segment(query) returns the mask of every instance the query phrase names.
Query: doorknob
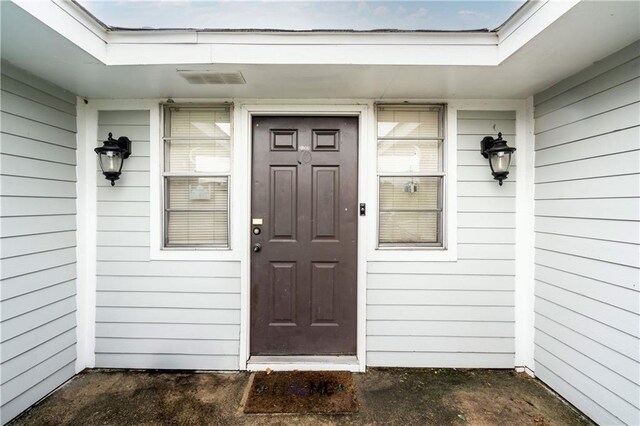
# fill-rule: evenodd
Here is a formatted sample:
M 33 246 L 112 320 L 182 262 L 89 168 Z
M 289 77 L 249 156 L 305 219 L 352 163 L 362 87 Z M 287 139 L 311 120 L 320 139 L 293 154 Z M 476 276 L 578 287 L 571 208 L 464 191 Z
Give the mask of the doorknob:
M 252 248 L 253 252 L 257 252 L 256 253 L 261 251 L 261 247 L 262 248 L 260 243 L 255 243 Z

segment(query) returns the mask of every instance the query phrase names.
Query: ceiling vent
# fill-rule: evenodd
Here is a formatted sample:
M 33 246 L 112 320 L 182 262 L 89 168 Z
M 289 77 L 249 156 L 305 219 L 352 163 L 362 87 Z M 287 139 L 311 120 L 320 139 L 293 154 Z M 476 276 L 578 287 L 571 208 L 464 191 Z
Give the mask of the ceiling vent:
M 200 71 L 192 71 L 178 70 L 178 73 L 191 84 L 245 84 L 246 82 L 243 76 L 240 72 L 230 72 Z

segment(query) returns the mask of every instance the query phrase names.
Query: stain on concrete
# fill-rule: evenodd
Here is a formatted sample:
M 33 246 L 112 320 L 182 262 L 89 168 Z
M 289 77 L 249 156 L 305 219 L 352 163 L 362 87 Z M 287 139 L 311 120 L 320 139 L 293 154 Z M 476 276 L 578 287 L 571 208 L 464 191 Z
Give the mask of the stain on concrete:
M 395 369 L 370 369 L 367 373 L 354 375 L 354 382 L 361 405 L 360 412 L 346 415 L 244 415 L 240 405 L 250 377 L 248 372 L 230 373 L 159 372 L 149 371 L 91 370 L 80 374 L 40 403 L 13 421 L 10 425 L 130 425 L 345 425 L 349 424 L 392 425 L 434 424 L 441 425 L 485 425 L 506 424 L 529 425 L 593 425 L 591 421 L 559 398 L 538 381 L 524 374 L 506 370 Z

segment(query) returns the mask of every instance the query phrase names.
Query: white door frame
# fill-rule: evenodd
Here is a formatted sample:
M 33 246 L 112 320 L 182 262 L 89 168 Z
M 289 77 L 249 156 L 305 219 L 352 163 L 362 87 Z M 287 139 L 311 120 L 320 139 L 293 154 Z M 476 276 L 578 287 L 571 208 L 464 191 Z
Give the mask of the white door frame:
M 244 180 L 237 186 L 247 188 L 246 197 L 237 212 L 239 216 L 239 224 L 246 224 L 246 232 L 241 233 L 246 236 L 241 243 L 242 263 L 243 272 L 241 276 L 241 314 L 239 370 L 246 370 L 248 366 L 250 339 L 250 324 L 251 242 L 250 219 L 251 206 L 252 134 L 251 123 L 253 115 L 302 115 L 357 116 L 359 120 L 358 139 L 358 203 L 367 203 L 367 151 L 371 133 L 373 106 L 372 102 L 357 103 L 311 104 L 297 104 L 290 101 L 286 103 L 236 103 L 234 111 L 234 121 L 240 124 L 236 130 L 236 142 L 238 147 L 243 147 L 238 158 L 246 158 L 246 174 L 240 178 Z M 357 365 L 339 363 L 337 368 L 364 372 L 366 368 L 366 271 L 367 228 L 366 223 L 367 216 L 358 216 L 357 281 L 357 339 L 356 346 Z M 322 362 L 303 362 L 287 364 L 278 364 L 279 369 L 325 369 L 333 367 Z

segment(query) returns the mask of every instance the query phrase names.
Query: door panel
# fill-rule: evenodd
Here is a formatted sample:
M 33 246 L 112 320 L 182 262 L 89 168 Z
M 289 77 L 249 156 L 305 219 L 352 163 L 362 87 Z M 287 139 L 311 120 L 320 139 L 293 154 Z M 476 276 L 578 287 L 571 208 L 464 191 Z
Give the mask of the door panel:
M 297 225 L 297 171 L 296 167 L 284 166 L 271 166 L 270 192 L 271 216 L 270 224 L 272 222 L 271 239 L 288 239 L 295 240 L 296 229 Z
M 252 252 L 251 307 L 251 332 L 250 353 L 256 355 L 292 355 L 355 354 L 357 321 L 357 222 L 358 216 L 357 193 L 357 117 L 253 117 L 252 216 L 252 245 L 260 244 L 260 251 Z
M 311 305 L 312 317 L 312 325 L 338 325 L 335 321 L 335 310 L 336 304 L 335 295 L 336 291 L 335 287 L 337 279 L 338 267 L 338 263 L 330 262 L 314 262 L 312 265 L 312 301 Z
M 273 303 L 271 311 L 272 315 L 270 324 L 285 325 L 283 324 L 295 325 L 296 300 L 295 300 L 297 276 L 295 263 L 287 262 L 271 262 L 271 291 Z
M 329 166 L 314 166 L 312 170 L 313 175 L 312 188 L 313 193 L 312 202 L 312 222 L 313 230 L 312 237 L 313 241 L 321 239 L 330 239 L 339 240 L 338 232 L 340 197 L 339 178 L 339 167 Z

